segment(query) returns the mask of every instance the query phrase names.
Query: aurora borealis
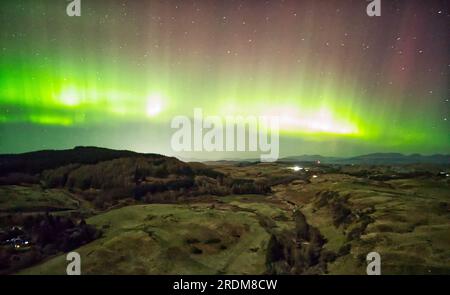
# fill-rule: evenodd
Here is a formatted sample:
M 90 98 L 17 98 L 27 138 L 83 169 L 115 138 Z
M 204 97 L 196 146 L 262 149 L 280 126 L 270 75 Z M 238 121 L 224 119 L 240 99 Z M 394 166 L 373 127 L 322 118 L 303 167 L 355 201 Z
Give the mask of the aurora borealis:
M 166 154 L 170 155 L 171 118 L 178 115 L 192 115 L 193 109 L 199 107 L 210 115 L 281 115 L 280 155 L 316 154 L 344 156 L 373 152 L 446 153 L 450 151 L 449 121 L 450 25 L 450 12 L 448 1 L 382 1 L 382 16 L 369 18 L 366 14 L 367 2 L 362 0 L 320 1 L 199 1 L 123 1 L 82 0 L 82 16 L 69 18 L 65 12 L 67 0 L 26 1 L 22 0 L 5 0 L 0 5 L 0 153 L 12 153 L 43 149 L 70 148 L 77 145 L 92 145 Z M 188 155 L 199 159 L 205 155 Z

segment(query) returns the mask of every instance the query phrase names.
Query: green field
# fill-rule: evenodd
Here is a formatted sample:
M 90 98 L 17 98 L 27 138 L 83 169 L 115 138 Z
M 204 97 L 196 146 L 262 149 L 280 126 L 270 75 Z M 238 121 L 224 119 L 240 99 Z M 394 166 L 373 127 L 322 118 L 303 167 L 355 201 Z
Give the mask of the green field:
M 44 189 L 37 185 L 25 186 L 7 185 L 9 186 L 0 186 L 0 212 L 6 213 L 9 212 L 27 212 L 50 211 L 73 210 L 80 208 L 80 201 L 76 199 L 74 195 L 62 189 Z
M 130 206 L 115 210 L 91 218 L 86 221 L 103 229 L 104 237 L 89 244 L 77 249 L 82 258 L 82 274 L 218 274 L 222 273 L 233 274 L 261 274 L 265 272 L 265 252 L 269 236 L 265 229 L 260 225 L 254 214 L 250 212 L 216 209 L 212 209 L 204 204 L 192 206 L 182 205 L 155 205 L 146 205 Z M 34 267 L 24 270 L 20 274 L 65 274 L 66 264 L 65 255 L 61 255 Z

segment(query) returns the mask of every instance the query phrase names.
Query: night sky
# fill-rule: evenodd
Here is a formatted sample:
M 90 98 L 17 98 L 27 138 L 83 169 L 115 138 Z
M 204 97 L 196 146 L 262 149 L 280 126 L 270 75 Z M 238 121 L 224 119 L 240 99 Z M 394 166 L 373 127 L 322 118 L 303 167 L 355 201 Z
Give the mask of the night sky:
M 170 147 L 170 120 L 177 115 L 192 116 L 194 107 L 203 108 L 204 115 L 281 115 L 280 151 L 282 156 L 308 154 L 347 156 L 376 152 L 428 153 L 450 153 L 449 103 L 450 93 L 450 4 L 446 1 L 402 1 L 382 0 L 382 16 L 367 17 L 365 0 L 313 1 L 306 0 L 278 1 L 119 1 L 82 0 L 82 17 L 66 16 L 66 0 L 2 0 L 0 7 L 0 153 L 15 153 L 35 150 L 70 148 L 80 145 L 91 145 L 196 158 L 250 157 L 250 154 L 175 154 Z

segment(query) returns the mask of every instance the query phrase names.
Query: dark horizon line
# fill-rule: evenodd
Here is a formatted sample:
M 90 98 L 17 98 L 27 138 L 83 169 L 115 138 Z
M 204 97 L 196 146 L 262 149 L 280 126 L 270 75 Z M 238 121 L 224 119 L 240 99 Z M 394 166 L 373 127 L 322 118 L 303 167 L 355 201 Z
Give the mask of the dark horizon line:
M 184 157 L 177 155 L 169 155 L 160 153 L 148 152 L 140 152 L 128 149 L 116 149 L 107 147 L 97 146 L 88 146 L 75 146 L 71 148 L 51 149 L 47 149 L 33 150 L 25 152 L 13 153 L 0 153 L 0 156 L 16 156 L 35 153 L 40 152 L 63 151 L 67 151 L 84 148 L 107 149 L 105 150 L 121 151 L 130 152 L 144 155 L 155 154 L 168 157 L 174 157 L 186 162 L 191 161 L 206 161 L 204 162 L 213 161 L 259 161 L 259 158 L 254 158 L 250 157 L 246 158 L 235 157 L 214 159 L 201 158 L 193 157 Z M 443 156 L 450 157 L 450 154 L 438 153 L 429 154 L 415 153 L 387 152 L 371 152 L 373 153 L 362 154 L 351 156 L 330 156 L 318 154 L 302 154 L 294 155 L 280 156 L 276 162 L 285 159 L 293 158 L 298 157 L 319 157 L 324 158 L 345 159 L 349 159 L 356 158 L 373 155 L 394 155 L 406 157 L 417 156 L 424 157 Z

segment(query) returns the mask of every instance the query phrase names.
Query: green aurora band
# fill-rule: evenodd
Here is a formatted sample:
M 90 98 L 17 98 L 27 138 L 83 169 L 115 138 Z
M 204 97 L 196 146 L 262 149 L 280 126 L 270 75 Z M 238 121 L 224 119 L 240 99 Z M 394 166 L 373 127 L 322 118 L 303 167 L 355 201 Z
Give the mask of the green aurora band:
M 66 1 L 1 1 L 0 68 L 0 152 L 20 152 L 44 147 L 51 148 L 71 147 L 75 140 L 69 134 L 78 128 L 103 133 L 98 138 L 77 136 L 77 145 L 91 144 L 169 154 L 170 120 L 177 115 L 192 115 L 194 107 L 201 107 L 206 115 L 279 115 L 281 119 L 282 150 L 283 154 L 323 153 L 329 155 L 345 155 L 379 151 L 437 153 L 449 151 L 448 101 L 449 41 L 437 38 L 445 35 L 444 19 L 433 16 L 415 0 L 402 6 L 400 15 L 386 6 L 383 17 L 374 20 L 365 15 L 365 1 L 347 1 L 318 4 L 311 1 L 272 1 L 268 4 L 259 5 L 251 1 L 232 1 L 228 4 L 214 4 L 210 1 L 82 1 L 82 17 L 65 16 Z M 134 126 L 139 126 L 157 141 L 167 141 L 166 145 L 145 145 L 142 133 L 126 140 L 111 132 L 126 132 L 133 133 Z M 59 136 L 45 135 L 38 143 L 42 130 L 51 130 Z

